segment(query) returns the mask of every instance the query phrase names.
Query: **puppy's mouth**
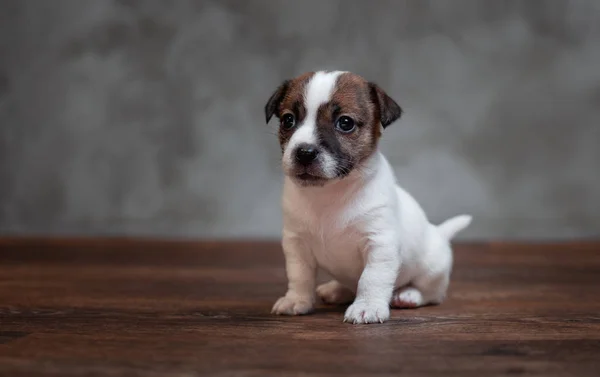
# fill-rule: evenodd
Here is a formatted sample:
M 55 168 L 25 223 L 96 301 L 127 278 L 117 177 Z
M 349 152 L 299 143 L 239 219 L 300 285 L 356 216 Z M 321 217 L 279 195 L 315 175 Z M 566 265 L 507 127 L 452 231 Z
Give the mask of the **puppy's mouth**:
M 318 181 L 322 181 L 326 179 L 326 178 L 310 174 L 311 173 L 304 173 L 298 174 L 297 173 L 296 178 L 303 181 L 311 182 Z
M 296 182 L 302 186 L 322 186 L 329 180 L 326 177 L 307 172 L 306 170 L 301 172 L 297 172 L 291 175 Z
M 303 186 L 323 186 L 328 183 L 328 182 L 345 178 L 349 174 L 353 167 L 337 167 L 334 175 L 330 176 L 326 175 L 320 168 L 312 167 L 296 167 L 287 173 L 293 180 Z

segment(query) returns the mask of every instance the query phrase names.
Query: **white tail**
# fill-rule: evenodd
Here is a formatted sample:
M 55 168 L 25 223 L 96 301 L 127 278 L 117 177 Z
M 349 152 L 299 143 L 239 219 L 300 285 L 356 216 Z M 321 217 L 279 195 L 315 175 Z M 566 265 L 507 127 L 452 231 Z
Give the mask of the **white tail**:
M 469 226 L 472 220 L 472 216 L 468 215 L 460 215 L 451 218 L 438 225 L 438 230 L 447 240 L 451 240 L 456 234 L 464 229 Z

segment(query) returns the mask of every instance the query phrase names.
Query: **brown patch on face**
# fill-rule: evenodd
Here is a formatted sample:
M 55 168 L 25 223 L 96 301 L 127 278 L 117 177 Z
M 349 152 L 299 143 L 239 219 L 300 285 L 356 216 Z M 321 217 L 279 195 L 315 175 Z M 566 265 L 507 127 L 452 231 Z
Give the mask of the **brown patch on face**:
M 335 90 L 330 101 L 320 107 L 317 116 L 317 131 L 323 146 L 342 162 L 342 172 L 352 169 L 355 165 L 360 163 L 373 154 L 376 149 L 381 133 L 378 105 L 372 100 L 370 83 L 361 77 L 351 73 L 343 73 L 338 78 Z M 337 121 L 344 116 L 351 118 L 355 124 L 355 129 L 347 134 L 335 128 Z
M 283 116 L 288 113 L 294 116 L 296 124 L 301 123 L 306 115 L 306 111 L 304 103 L 304 95 L 307 84 L 315 72 L 308 72 L 293 79 L 284 81 L 269 100 L 265 108 L 267 123 L 274 114 L 281 122 Z M 287 143 L 296 129 L 295 127 L 287 131 L 284 127 L 279 127 L 278 135 L 281 148 L 283 152 Z
M 290 113 L 294 116 L 296 124 L 302 123 L 306 115 L 306 110 L 304 101 L 304 97 L 306 86 L 315 72 L 308 72 L 289 81 L 288 89 L 282 99 L 278 109 L 278 118 L 280 119 L 285 114 Z M 287 130 L 283 127 L 279 127 L 279 140 L 282 151 L 284 150 L 287 143 L 296 129 L 297 127 Z

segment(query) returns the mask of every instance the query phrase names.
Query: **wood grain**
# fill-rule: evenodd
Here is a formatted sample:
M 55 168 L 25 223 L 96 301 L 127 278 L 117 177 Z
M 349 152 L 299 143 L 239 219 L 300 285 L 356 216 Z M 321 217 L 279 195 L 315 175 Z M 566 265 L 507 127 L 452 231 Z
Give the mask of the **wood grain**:
M 109 239 L 75 239 L 67 240 L 0 238 L 0 376 L 395 376 L 401 374 L 416 376 L 494 376 L 499 375 L 600 376 L 600 243 L 522 244 L 494 243 L 456 245 L 456 259 L 449 299 L 441 305 L 411 310 L 393 310 L 391 321 L 382 325 L 355 326 L 342 323 L 344 307 L 320 306 L 315 314 L 301 317 L 275 317 L 269 313 L 274 300 L 286 291 L 283 261 L 279 245 L 271 242 L 210 242 Z

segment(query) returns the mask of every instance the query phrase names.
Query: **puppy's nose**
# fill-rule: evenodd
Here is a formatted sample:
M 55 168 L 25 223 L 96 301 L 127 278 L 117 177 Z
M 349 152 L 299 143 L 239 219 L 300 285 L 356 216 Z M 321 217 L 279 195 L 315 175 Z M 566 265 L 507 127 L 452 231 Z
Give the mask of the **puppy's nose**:
M 314 146 L 310 145 L 302 145 L 297 148 L 295 156 L 297 162 L 303 165 L 308 165 L 316 159 L 318 155 L 318 150 Z

